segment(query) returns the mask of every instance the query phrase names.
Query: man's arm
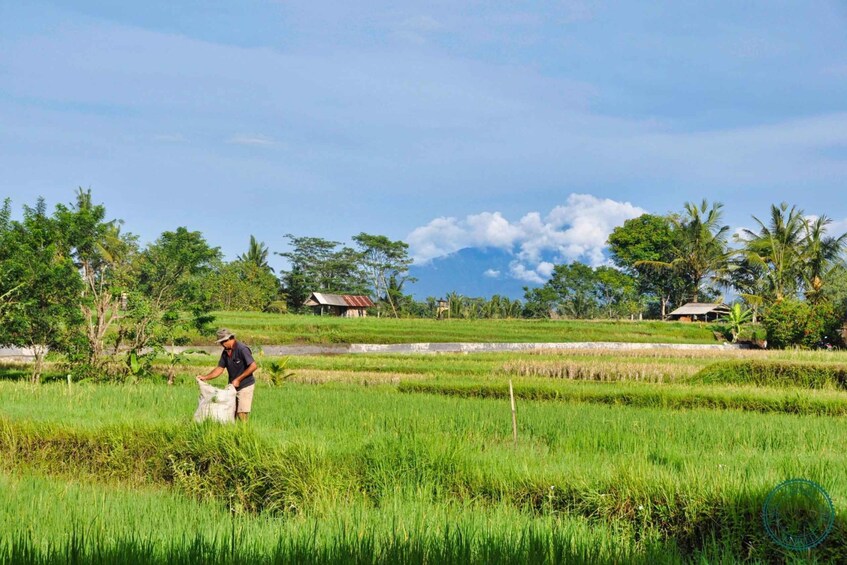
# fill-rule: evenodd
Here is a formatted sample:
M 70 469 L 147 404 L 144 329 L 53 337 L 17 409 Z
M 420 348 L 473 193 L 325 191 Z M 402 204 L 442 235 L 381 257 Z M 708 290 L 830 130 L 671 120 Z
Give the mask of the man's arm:
M 258 367 L 255 361 L 253 361 L 239 376 L 234 379 L 231 384 L 238 388 L 243 379 L 244 379 L 251 375 Z
M 197 377 L 199 380 L 206 381 L 216 378 L 221 375 L 224 370 L 222 367 L 215 367 L 214 369 L 205 375 L 198 375 Z

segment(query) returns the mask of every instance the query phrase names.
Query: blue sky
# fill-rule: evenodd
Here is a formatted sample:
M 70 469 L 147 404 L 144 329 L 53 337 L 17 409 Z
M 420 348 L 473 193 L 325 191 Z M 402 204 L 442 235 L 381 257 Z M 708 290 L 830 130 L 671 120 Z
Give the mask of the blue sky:
M 604 237 L 613 226 L 643 211 L 664 213 L 705 198 L 726 203 L 726 220 L 732 227 L 751 226 L 750 215 L 766 216 L 770 204 L 785 201 L 835 219 L 834 229 L 847 230 L 847 2 L 687 2 L 416 2 L 150 1 L 0 2 L 0 196 L 10 196 L 17 209 L 43 195 L 50 205 L 71 201 L 77 186 L 85 187 L 145 243 L 181 225 L 201 232 L 231 259 L 245 250 L 251 233 L 275 251 L 285 251 L 285 232 L 345 241 L 362 230 L 408 241 L 420 262 L 468 246 L 494 246 L 516 253 L 511 276 L 540 281 L 549 270 L 542 256 L 600 262 Z

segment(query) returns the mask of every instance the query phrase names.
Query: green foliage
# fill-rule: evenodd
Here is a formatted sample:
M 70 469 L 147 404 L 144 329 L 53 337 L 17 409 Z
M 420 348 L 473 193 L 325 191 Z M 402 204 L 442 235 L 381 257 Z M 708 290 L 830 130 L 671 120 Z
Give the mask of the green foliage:
M 661 307 L 661 318 L 665 316 L 669 304 L 681 305 L 684 301 L 685 281 L 679 272 L 661 266 L 672 264 L 675 258 L 673 251 L 676 237 L 670 220 L 668 217 L 644 214 L 636 218 L 626 220 L 623 225 L 614 228 L 608 239 L 610 255 L 615 264 L 629 274 L 636 278 L 639 293 L 660 303 Z
M 840 256 L 847 241 L 847 233 L 837 236 L 829 235 L 828 227 L 833 221 L 824 215 L 814 218 L 808 218 L 802 210 L 783 202 L 780 206 L 772 205 L 768 223 L 753 216 L 759 227 L 758 233 L 746 229 L 738 240 L 743 243 L 742 257 L 755 271 L 758 288 L 753 292 L 769 303 L 803 294 L 812 303 L 818 303 L 827 296 L 827 286 L 833 282 L 842 266 Z
M 821 342 L 840 343 L 840 331 L 843 318 L 833 305 L 827 302 L 814 304 L 794 299 L 786 299 L 773 303 L 765 312 L 763 324 L 767 331 L 768 345 L 777 348 L 795 347 L 814 348 Z
M 263 242 L 258 242 L 255 237 L 251 234 L 248 251 L 244 254 L 238 257 L 238 261 L 250 264 L 262 270 L 272 273 L 273 269 L 269 266 L 267 262 L 269 250 Z
M 731 308 L 730 311 L 723 320 L 728 326 L 732 341 L 734 343 L 738 341 L 738 337 L 743 330 L 744 326 L 752 320 L 752 311 L 748 309 L 743 308 L 740 303 L 734 303 Z
M 74 335 L 83 322 L 79 306 L 83 287 L 62 232 L 62 224 L 54 217 L 48 216 L 45 201 L 40 198 L 33 209 L 25 205 L 22 222 L 8 220 L 8 204 L 3 208 L 0 236 L 0 284 L 0 294 L 8 298 L 3 309 L 5 320 L 0 327 L 0 343 L 34 348 L 37 360 L 33 366 L 32 381 L 39 381 L 47 348 L 60 352 L 72 351 Z
M 278 281 L 270 270 L 261 268 L 251 262 L 240 260 L 225 264 L 216 272 L 204 278 L 204 284 L 209 306 L 214 309 L 237 311 L 266 311 L 278 294 Z
M 283 291 L 291 311 L 299 311 L 311 292 L 321 292 L 347 294 L 367 294 L 368 283 L 360 267 L 363 255 L 350 247 L 343 246 L 339 249 L 342 243 L 315 237 L 301 237 L 285 234 L 292 250 L 277 254 L 289 260 L 291 266 L 289 270 L 282 272 Z
M 391 309 L 394 317 L 399 317 L 398 302 L 402 302 L 402 288 L 405 282 L 413 282 L 417 280 L 407 274 L 412 261 L 408 254 L 408 244 L 402 241 L 393 241 L 385 236 L 362 232 L 352 238 L 356 245 L 360 254 L 362 267 L 367 276 L 372 291 L 378 302 L 387 302 Z
M 767 331 L 764 325 L 749 323 L 744 325 L 736 336 L 736 341 L 743 343 L 751 343 L 758 346 L 764 346 L 767 342 Z
M 116 337 L 116 346 L 124 344 L 132 351 L 148 350 L 147 356 L 153 357 L 165 345 L 175 345 L 181 341 L 181 335 L 189 329 L 204 331 L 213 318 L 207 313 L 210 309 L 210 296 L 203 282 L 220 259 L 220 249 L 210 247 L 199 232 L 190 232 L 183 226 L 172 232 L 165 232 L 138 256 L 135 268 L 139 276 L 132 292 L 128 293 L 127 310 L 121 321 L 121 327 Z
M 451 292 L 446 296 L 448 311 L 440 313 L 440 319 L 472 320 L 520 318 L 523 306 L 519 300 L 512 300 L 505 296 L 494 295 L 489 299 L 478 297 L 467 297 L 455 292 Z M 429 297 L 426 307 L 420 309 L 419 315 L 435 318 L 438 316 L 435 298 Z
M 289 379 L 294 376 L 294 372 L 289 370 L 288 365 L 291 357 L 284 357 L 278 361 L 274 360 L 268 361 L 262 363 L 262 369 L 267 372 L 269 383 L 274 386 L 280 386 L 286 382 Z
M 123 297 L 133 291 L 136 280 L 132 265 L 138 251 L 136 237 L 130 234 L 122 234 L 119 220 L 106 221 L 106 210 L 102 204 L 95 204 L 90 190 L 79 189 L 74 203 L 68 206 L 59 204 L 56 215 L 67 240 L 71 255 L 82 276 L 84 291 L 79 298 L 79 307 L 85 324 L 75 339 L 71 358 L 75 363 L 74 371 L 88 375 L 99 376 L 112 372 L 107 357 L 107 343 L 113 335 L 122 315 Z M 86 369 L 81 369 L 80 364 L 89 365 Z
M 634 315 L 641 311 L 643 306 L 638 296 L 635 279 L 627 274 L 610 267 L 601 266 L 595 269 L 580 262 L 574 262 L 569 265 L 555 265 L 551 278 L 540 288 L 531 289 L 525 288 L 526 310 L 530 317 L 549 317 L 552 313 L 572 319 L 583 319 L 600 317 L 617 318 Z
M 280 314 L 284 314 L 288 313 L 288 307 L 287 303 L 283 300 L 274 300 L 269 303 L 265 309 L 266 313 Z
M 700 370 L 690 381 L 694 383 L 712 384 L 751 385 L 766 387 L 796 387 L 812 389 L 836 389 L 847 390 L 847 365 L 802 362 L 741 360 L 715 362 Z

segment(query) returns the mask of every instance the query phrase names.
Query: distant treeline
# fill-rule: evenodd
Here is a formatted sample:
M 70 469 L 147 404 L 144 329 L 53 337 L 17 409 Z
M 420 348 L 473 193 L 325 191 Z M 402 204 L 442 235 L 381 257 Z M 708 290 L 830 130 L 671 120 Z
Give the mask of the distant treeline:
M 827 233 L 832 220 L 824 216 L 807 216 L 794 206 L 773 205 L 766 221 L 753 217 L 759 229 L 730 236 L 728 226 L 721 224 L 721 203 L 685 204 L 683 211 L 663 216 L 646 214 L 618 226 L 609 237 L 609 250 L 615 266 L 590 267 L 578 262 L 556 265 L 549 280 L 542 287 L 526 288 L 523 301 L 495 295 L 487 298 L 464 297 L 446 289 L 444 295 L 417 302 L 406 292 L 411 262 L 407 243 L 364 232 L 351 237 L 351 246 L 317 237 L 285 235 L 289 251 L 275 253 L 287 259 L 289 267 L 277 274 L 268 264 L 269 248 L 251 235 L 245 253 L 227 263 L 218 247 L 211 247 L 200 232 L 181 227 L 162 233 L 154 242 L 143 245 L 115 219 L 108 219 L 104 205 L 95 203 L 90 191 L 79 189 L 73 204 L 60 204 L 50 213 L 43 199 L 23 208 L 22 220 L 13 220 L 9 198 L 0 211 L 0 343 L 35 348 L 37 377 L 46 347 L 63 353 L 92 375 L 137 371 L 145 361 L 142 351 L 160 351 L 164 345 L 178 344 L 188 329 L 207 331 L 212 310 L 308 312 L 303 303 L 312 292 L 370 295 L 375 304 L 372 314 L 380 316 L 475 318 L 664 318 L 670 308 L 692 301 L 713 301 L 729 290 L 740 296 L 745 310 L 736 310 L 736 323 L 779 320 L 779 327 L 768 329 L 768 337 L 776 343 L 809 345 L 820 336 L 833 333 L 843 317 L 847 285 L 843 252 L 847 236 Z M 118 350 L 131 352 L 125 367 L 110 367 Z

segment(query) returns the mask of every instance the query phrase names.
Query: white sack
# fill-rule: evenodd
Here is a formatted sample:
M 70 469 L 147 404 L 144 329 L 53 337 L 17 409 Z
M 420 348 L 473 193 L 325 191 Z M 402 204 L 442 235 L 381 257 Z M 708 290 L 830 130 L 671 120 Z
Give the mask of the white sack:
M 228 385 L 225 389 L 219 389 L 197 378 L 200 393 L 199 404 L 194 416 L 194 422 L 200 422 L 209 419 L 220 422 L 233 422 L 235 419 L 236 401 L 236 390 L 232 385 Z

